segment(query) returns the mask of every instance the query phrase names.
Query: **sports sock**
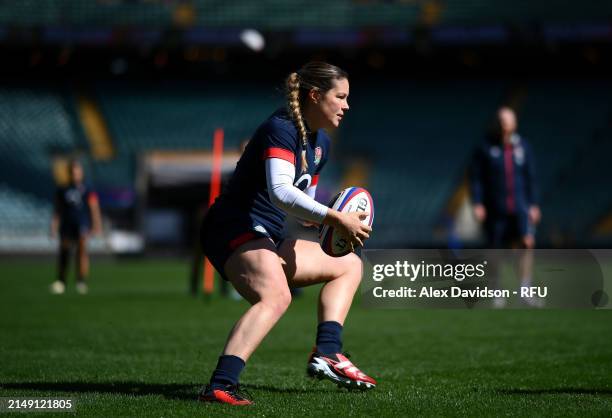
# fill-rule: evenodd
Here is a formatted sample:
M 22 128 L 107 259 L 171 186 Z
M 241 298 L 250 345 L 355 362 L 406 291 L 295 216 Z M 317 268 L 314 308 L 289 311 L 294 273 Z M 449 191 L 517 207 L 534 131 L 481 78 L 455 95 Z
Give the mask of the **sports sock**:
M 523 277 L 521 280 L 521 286 L 524 287 L 529 287 L 532 285 L 532 281 L 531 277 Z
M 66 273 L 68 265 L 70 253 L 69 249 L 62 246 L 59 251 L 58 270 L 58 280 L 66 284 Z
M 223 355 L 220 356 L 215 370 L 210 380 L 210 384 L 213 389 L 218 388 L 222 388 L 229 384 L 234 385 L 238 384 L 239 376 L 245 366 L 245 362 L 239 357 L 232 355 Z
M 342 344 L 341 335 L 343 327 L 341 324 L 335 321 L 325 321 L 318 324 L 316 341 L 317 351 L 323 354 L 331 354 L 340 353 L 342 350 Z

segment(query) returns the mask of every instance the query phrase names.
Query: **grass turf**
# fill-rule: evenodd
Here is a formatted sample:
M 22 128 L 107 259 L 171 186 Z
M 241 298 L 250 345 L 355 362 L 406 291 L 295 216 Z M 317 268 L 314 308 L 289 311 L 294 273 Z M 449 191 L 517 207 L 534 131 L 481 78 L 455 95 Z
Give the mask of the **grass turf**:
M 328 383 L 305 378 L 305 362 L 315 337 L 317 288 L 309 289 L 296 301 L 253 356 L 241 377 L 257 404 L 246 408 L 199 403 L 194 400 L 202 384 L 208 379 L 229 330 L 247 304 L 215 298 L 207 302 L 186 296 L 188 263 L 176 261 L 138 261 L 118 262 L 94 260 L 89 296 L 78 296 L 71 281 L 67 295 L 51 296 L 47 290 L 55 268 L 51 262 L 0 261 L 0 396 L 70 397 L 76 401 L 77 415 L 106 416 L 216 416 L 239 415 L 286 416 L 352 415 L 359 416 L 449 415 L 476 416 L 485 415 L 596 415 L 609 416 L 612 406 L 612 311 L 517 311 L 365 310 L 355 303 L 344 330 L 345 348 L 354 354 L 353 360 L 363 370 L 379 380 L 379 388 L 365 393 L 348 392 Z

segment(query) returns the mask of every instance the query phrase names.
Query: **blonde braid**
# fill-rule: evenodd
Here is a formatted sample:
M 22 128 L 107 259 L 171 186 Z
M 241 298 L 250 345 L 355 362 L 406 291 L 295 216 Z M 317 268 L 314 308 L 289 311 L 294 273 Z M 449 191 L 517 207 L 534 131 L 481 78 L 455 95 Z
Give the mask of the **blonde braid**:
M 306 128 L 301 111 L 299 92 L 300 92 L 300 81 L 298 73 L 294 72 L 289 75 L 286 82 L 287 94 L 287 103 L 290 114 L 298 129 L 300 137 L 302 141 L 302 150 L 301 154 L 302 168 L 302 172 L 306 172 L 308 168 L 308 164 L 306 158 L 306 150 L 308 137 Z

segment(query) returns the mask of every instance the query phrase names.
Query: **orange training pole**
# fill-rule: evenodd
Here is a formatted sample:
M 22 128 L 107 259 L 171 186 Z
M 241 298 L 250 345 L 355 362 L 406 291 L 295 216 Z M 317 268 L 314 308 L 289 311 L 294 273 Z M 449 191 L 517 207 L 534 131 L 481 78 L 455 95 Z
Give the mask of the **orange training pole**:
M 224 132 L 222 128 L 217 128 L 214 133 L 212 160 L 212 169 L 209 199 L 209 207 L 213 204 L 221 189 L 221 168 L 223 152 L 223 148 Z M 204 265 L 203 288 L 204 294 L 212 294 L 214 287 L 214 272 L 213 267 L 209 260 L 205 257 Z

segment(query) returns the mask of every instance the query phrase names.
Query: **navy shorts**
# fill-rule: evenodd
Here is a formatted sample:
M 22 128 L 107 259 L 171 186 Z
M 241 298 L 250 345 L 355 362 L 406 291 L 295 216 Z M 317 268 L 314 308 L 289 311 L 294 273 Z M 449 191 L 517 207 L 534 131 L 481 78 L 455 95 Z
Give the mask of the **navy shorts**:
M 485 228 L 487 236 L 488 244 L 490 248 L 509 248 L 513 243 L 521 240 L 525 235 L 535 235 L 535 227 L 529 222 L 526 214 L 519 215 L 503 215 L 492 217 L 486 221 Z
M 203 220 L 200 232 L 200 238 L 203 251 L 205 256 L 209 259 L 211 263 L 220 274 L 224 280 L 228 280 L 224 270 L 225 264 L 234 251 L 243 244 L 252 240 L 262 238 L 267 238 L 273 241 L 273 242 L 278 249 L 283 242 L 283 238 L 274 236 L 269 233 L 258 223 L 251 219 L 247 213 L 240 216 L 233 216 L 229 217 L 222 214 L 223 211 L 213 207 L 207 214 Z
M 90 227 L 88 224 L 68 223 L 61 222 L 59 230 L 60 239 L 77 240 L 90 232 Z

